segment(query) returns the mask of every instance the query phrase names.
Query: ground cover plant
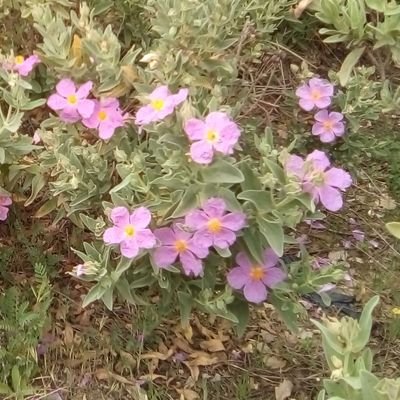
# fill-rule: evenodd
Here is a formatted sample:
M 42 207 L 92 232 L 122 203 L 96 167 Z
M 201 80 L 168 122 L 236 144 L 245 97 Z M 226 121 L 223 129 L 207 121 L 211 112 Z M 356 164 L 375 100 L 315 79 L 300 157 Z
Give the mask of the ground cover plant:
M 157 0 L 76 1 L 68 0 L 1 1 L 0 28 L 3 37 L 0 64 L 0 394 L 4 399 L 226 399 L 400 399 L 397 346 L 400 326 L 397 202 L 399 180 L 397 156 L 399 95 L 397 22 L 400 6 L 394 1 L 334 0 Z

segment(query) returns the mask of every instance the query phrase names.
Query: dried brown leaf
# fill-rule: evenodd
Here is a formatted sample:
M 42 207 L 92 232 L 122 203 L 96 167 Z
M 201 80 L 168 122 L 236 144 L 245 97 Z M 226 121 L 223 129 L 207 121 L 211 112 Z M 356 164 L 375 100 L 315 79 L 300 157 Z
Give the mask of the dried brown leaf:
M 290 380 L 284 379 L 284 381 L 280 383 L 279 387 L 275 387 L 275 396 L 276 400 L 284 400 L 288 399 L 292 392 L 293 388 L 293 384 Z
M 194 391 L 189 389 L 176 389 L 178 393 L 179 395 L 180 393 L 180 399 L 185 400 L 195 400 L 199 399 L 199 395 Z
M 64 342 L 66 345 L 70 345 L 73 343 L 74 339 L 74 334 L 73 329 L 70 324 L 66 323 L 63 334 L 64 338 Z
M 295 8 L 294 7 L 293 13 L 295 18 L 300 18 L 304 11 L 310 6 L 313 1 L 314 0 L 301 0 Z
M 286 361 L 275 356 L 271 356 L 267 358 L 266 358 L 265 362 L 266 366 L 272 369 L 280 369 L 285 367 L 286 363 Z
M 217 352 L 226 350 L 221 340 L 217 339 L 208 339 L 210 340 L 203 341 L 200 343 L 200 347 L 204 350 L 211 352 Z
M 188 363 L 192 366 L 206 366 L 213 365 L 219 362 L 219 358 L 215 356 L 211 356 L 210 354 L 202 352 L 195 352 L 190 355 L 191 358 L 194 358 Z

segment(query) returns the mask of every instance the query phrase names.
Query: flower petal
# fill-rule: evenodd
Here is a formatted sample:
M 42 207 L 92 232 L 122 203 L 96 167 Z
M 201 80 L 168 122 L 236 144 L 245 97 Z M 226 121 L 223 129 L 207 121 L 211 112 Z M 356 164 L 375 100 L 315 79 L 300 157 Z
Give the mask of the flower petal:
M 92 81 L 88 81 L 80 86 L 76 93 L 78 99 L 85 99 L 89 94 L 93 87 L 93 83 Z
M 218 217 L 222 217 L 226 210 L 226 205 L 225 201 L 221 198 L 214 197 L 209 199 L 204 203 L 204 204 L 202 208 L 207 215 L 212 218 Z
M 237 255 L 235 260 L 238 265 L 243 268 L 248 270 L 251 268 L 252 264 L 252 263 L 247 254 L 243 252 L 239 252 Z
M 189 250 L 197 257 L 202 259 L 207 257 L 209 253 L 209 251 L 208 247 L 202 247 L 197 244 L 194 240 L 190 240 L 187 242 L 188 250 Z
M 164 268 L 169 266 L 171 265 L 176 261 L 178 254 L 174 247 L 170 246 L 161 246 L 163 247 L 156 248 L 152 255 L 155 265 L 160 268 Z
M 204 136 L 206 130 L 206 126 L 204 122 L 200 119 L 192 118 L 185 122 L 184 129 L 190 140 L 194 141 L 197 140 L 202 140 Z
M 214 246 L 221 248 L 221 249 L 225 249 L 232 245 L 236 240 L 236 236 L 235 233 L 228 229 L 224 228 L 222 228 L 220 232 L 216 234 L 213 235 L 213 240 Z
M 6 220 L 8 216 L 9 210 L 7 207 L 1 206 L 0 207 L 0 221 L 4 221 Z
M 82 117 L 85 118 L 90 118 L 94 111 L 95 107 L 95 102 L 92 100 L 84 99 L 80 99 L 77 108 L 77 110 Z
M 145 207 L 140 207 L 133 211 L 133 212 L 130 217 L 130 222 L 135 228 L 139 229 L 146 228 L 149 224 L 151 221 L 151 212 Z
M 159 87 L 153 90 L 153 92 L 147 97 L 151 100 L 164 100 L 168 97 L 172 95 L 171 94 L 168 88 L 168 86 L 164 85 Z
M 176 106 L 180 104 L 186 100 L 188 96 L 189 92 L 189 90 L 185 88 L 182 88 L 175 94 L 171 96 L 174 104 Z
M 155 247 L 156 245 L 156 238 L 153 233 L 150 229 L 142 229 L 137 231 L 135 236 L 137 243 L 140 248 L 150 249 Z
M 318 189 L 320 200 L 324 207 L 329 210 L 334 212 L 339 210 L 343 205 L 342 195 L 339 190 L 327 185 L 324 186 Z
M 240 267 L 235 267 L 228 273 L 227 278 L 228 284 L 234 289 L 238 290 L 242 289 L 245 285 L 251 281 L 250 275 L 248 270 Z
M 338 122 L 342 121 L 344 117 L 342 113 L 338 112 L 331 112 L 329 115 L 330 120 L 333 122 Z
M 322 135 L 326 133 L 326 130 L 324 126 L 321 122 L 317 122 L 313 124 L 312 129 L 312 134 L 315 136 Z
M 52 109 L 56 111 L 58 111 L 64 109 L 67 105 L 67 100 L 63 97 L 58 94 L 53 94 L 48 98 L 47 103 L 47 105 Z
M 230 213 L 223 216 L 221 220 L 222 226 L 229 229 L 233 231 L 237 231 L 243 229 L 246 223 L 246 218 L 245 214 L 237 212 L 233 212 L 235 213 Z
M 106 244 L 117 244 L 121 243 L 124 239 L 125 237 L 124 232 L 121 228 L 117 227 L 113 227 L 106 229 L 106 230 L 103 235 L 103 239 Z
M 10 196 L 4 196 L 0 195 L 0 205 L 3 206 L 8 206 L 12 204 L 12 200 Z
M 304 161 L 300 156 L 294 155 L 290 155 L 292 156 L 289 156 L 285 164 L 285 167 L 286 171 L 302 179 L 304 175 L 303 166 L 304 168 Z
M 157 120 L 157 112 L 149 105 L 147 105 L 140 108 L 139 109 L 136 114 L 135 123 L 137 125 L 146 125 Z
M 343 122 L 337 122 L 333 124 L 332 129 L 335 135 L 338 136 L 343 136 L 343 135 L 345 131 L 345 126 Z
M 203 248 L 207 248 L 207 249 L 213 245 L 213 235 L 206 229 L 200 229 L 194 234 L 193 239 L 194 244 L 199 247 Z
M 109 139 L 114 135 L 116 127 L 115 126 L 115 125 L 109 122 L 103 122 L 105 123 L 100 123 L 99 128 L 99 137 L 104 140 L 108 140 Z
M 339 168 L 332 168 L 325 172 L 325 182 L 327 185 L 339 188 L 343 190 L 351 186 L 352 182 L 352 179 L 349 173 Z
M 279 259 L 278 255 L 277 255 L 273 249 L 269 248 L 263 252 L 263 258 L 264 266 L 267 267 L 273 267 L 278 263 Z
M 324 152 L 318 150 L 314 150 L 313 152 L 309 154 L 306 158 L 306 161 L 312 161 L 313 167 L 323 171 L 330 166 L 330 162 L 328 158 Z
M 286 275 L 282 269 L 274 267 L 270 267 L 272 268 L 267 268 L 265 277 L 263 279 L 264 284 L 269 287 L 273 288 L 278 284 L 282 282 L 286 277 Z
M 120 244 L 120 248 L 121 254 L 125 257 L 130 258 L 134 258 L 138 255 L 139 251 L 139 248 L 137 244 L 136 240 L 125 240 Z
M 208 221 L 208 218 L 206 214 L 202 211 L 198 210 L 194 210 L 194 211 L 188 213 L 185 217 L 185 225 L 186 225 L 192 230 L 197 230 L 205 226 Z
M 163 228 L 156 229 L 154 232 L 155 237 L 160 241 L 162 245 L 173 245 L 175 241 L 175 234 L 173 230 L 171 228 L 167 227 L 163 227 Z
M 318 111 L 314 116 L 314 119 L 319 122 L 324 122 L 329 119 L 329 114 L 327 110 L 326 109 Z
M 192 160 L 200 164 L 209 164 L 212 162 L 214 153 L 213 152 L 213 148 L 208 142 L 204 141 L 200 141 L 193 143 L 190 148 L 190 153 Z
M 251 281 L 246 284 L 245 284 L 243 292 L 245 298 L 249 301 L 255 303 L 260 303 L 266 300 L 267 298 L 267 290 L 263 282 L 261 281 Z
M 112 209 L 110 216 L 111 221 L 113 222 L 115 226 L 122 228 L 127 225 L 129 224 L 129 210 L 125 207 L 116 207 Z
M 315 101 L 315 106 L 321 109 L 327 108 L 331 103 L 332 101 L 330 97 L 322 97 L 316 100 Z
M 58 94 L 64 97 L 68 97 L 70 95 L 74 95 L 76 92 L 76 87 L 74 82 L 70 79 L 61 79 L 56 86 L 56 90 Z
M 187 251 L 186 251 L 182 253 L 181 253 L 179 257 L 182 264 L 183 269 L 186 275 L 191 276 L 189 275 L 197 276 L 201 275 L 203 270 L 203 266 L 201 260 L 200 260 L 194 256 L 191 252 Z
M 330 131 L 326 131 L 320 135 L 320 138 L 321 142 L 326 143 L 332 143 L 336 138 L 335 134 L 334 133 Z
M 311 98 L 311 92 L 310 87 L 306 84 L 304 84 L 297 88 L 296 92 L 296 96 L 306 100 L 310 100 Z
M 299 101 L 299 105 L 303 110 L 307 111 L 311 111 L 315 106 L 315 104 L 313 100 L 312 100 L 301 98 Z

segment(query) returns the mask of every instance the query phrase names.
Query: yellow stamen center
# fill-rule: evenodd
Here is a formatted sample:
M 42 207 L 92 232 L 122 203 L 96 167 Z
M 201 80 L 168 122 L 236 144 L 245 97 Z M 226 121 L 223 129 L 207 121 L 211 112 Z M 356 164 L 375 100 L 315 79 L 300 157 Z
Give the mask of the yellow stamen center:
M 187 242 L 184 240 L 177 240 L 174 245 L 177 252 L 178 251 L 180 253 L 186 251 L 187 249 Z
M 221 231 L 222 227 L 222 225 L 219 219 L 215 218 L 211 218 L 207 223 L 208 230 L 212 233 L 218 233 Z
M 250 272 L 250 278 L 255 281 L 259 281 L 263 279 L 265 277 L 266 273 L 264 268 L 256 265 L 256 266 L 251 267 Z
M 164 108 L 165 104 L 164 100 L 160 99 L 156 99 L 151 102 L 151 106 L 157 111 L 161 111 Z
M 214 130 L 209 130 L 206 134 L 206 138 L 208 142 L 213 143 L 217 141 L 218 139 L 218 132 L 217 132 Z
M 107 118 L 107 114 L 106 112 L 102 110 L 102 112 L 101 110 L 98 114 L 98 119 L 101 121 L 105 121 Z
M 127 225 L 124 230 L 125 235 L 128 237 L 133 237 L 135 234 L 135 230 L 134 226 L 130 225 Z
M 24 61 L 24 57 L 20 55 L 19 55 L 15 57 L 15 63 L 19 65 L 21 65 Z
M 313 178 L 312 176 L 312 181 L 316 186 L 320 186 L 324 185 L 325 181 L 325 175 L 323 171 L 316 171 L 314 174 Z
M 311 91 L 311 98 L 314 100 L 319 100 L 322 96 L 321 97 L 321 92 L 319 90 L 315 90 L 315 89 Z
M 323 127 L 327 130 L 332 130 L 333 126 L 333 125 L 332 121 L 328 120 L 324 122 L 323 123 Z
M 72 105 L 75 105 L 77 103 L 77 99 L 76 95 L 69 95 L 67 98 L 67 102 Z

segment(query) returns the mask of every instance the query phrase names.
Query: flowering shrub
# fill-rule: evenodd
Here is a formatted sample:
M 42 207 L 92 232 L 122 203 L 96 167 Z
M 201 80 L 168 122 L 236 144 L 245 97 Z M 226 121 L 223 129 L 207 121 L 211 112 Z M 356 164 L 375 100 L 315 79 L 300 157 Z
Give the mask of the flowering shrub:
M 233 96 L 238 72 L 234 53 L 243 50 L 236 46 L 243 32 L 235 24 L 253 18 L 253 2 L 235 1 L 236 9 L 230 3 L 181 1 L 173 16 L 164 12 L 172 7 L 169 0 L 148 3 L 156 37 L 149 48 L 124 48 L 110 27 L 102 28 L 84 2 L 79 13 L 62 14 L 45 4 L 33 5 L 27 14 L 43 39 L 35 50 L 42 63 L 28 75 L 14 69 L 0 71 L 9 112 L 0 122 L 0 186 L 7 190 L 0 206 L 1 218 L 7 218 L 10 192 L 24 198 L 24 205 L 36 206 L 35 217 L 40 218 L 52 213 L 54 225 L 68 218 L 76 236 L 85 238 L 85 242 L 73 243 L 74 251 L 83 260 L 70 271 L 74 277 L 94 283 L 84 299 L 84 306 L 101 299 L 110 310 L 116 296 L 130 303 L 147 307 L 156 294 L 160 316 L 170 312 L 178 305 L 184 323 L 193 307 L 244 325 L 246 321 L 247 302 L 259 303 L 268 299 L 281 311 L 288 322 L 293 321 L 300 308 L 295 296 L 313 291 L 343 276 L 336 268 L 315 269 L 303 250 L 303 260 L 284 263 L 285 245 L 295 242 L 295 228 L 303 221 L 320 217 L 316 209 L 320 202 L 327 210 L 338 211 L 342 206 L 342 192 L 352 184 L 349 174 L 339 168 L 332 168 L 326 155 L 317 149 L 304 160 L 273 144 L 271 129 L 256 129 L 247 121 L 238 119 L 245 96 L 238 101 Z M 297 91 L 302 109 L 325 108 L 331 104 L 333 86 L 323 80 L 313 79 Z M 341 136 L 343 124 L 337 114 L 320 112 L 316 116 L 321 137 Z M 22 133 L 23 111 L 34 110 L 35 124 L 29 136 Z M 222 24 L 230 6 L 237 14 L 234 25 Z M 279 19 L 282 2 L 267 9 L 278 13 L 272 18 L 264 17 L 265 23 Z M 254 151 L 246 151 L 250 140 L 254 143 Z M 247 43 L 246 52 L 258 51 Z M 146 65 L 149 55 L 155 63 Z M 196 24 L 189 24 L 196 14 Z M 267 35 L 260 27 L 260 37 Z

